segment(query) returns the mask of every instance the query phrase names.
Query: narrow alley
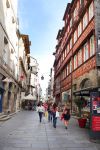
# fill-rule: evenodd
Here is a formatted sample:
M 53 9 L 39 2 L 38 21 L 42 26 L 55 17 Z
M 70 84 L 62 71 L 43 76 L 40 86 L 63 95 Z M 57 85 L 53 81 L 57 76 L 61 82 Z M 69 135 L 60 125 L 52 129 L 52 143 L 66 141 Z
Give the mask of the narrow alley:
M 42 123 L 39 123 L 38 116 L 37 112 L 29 111 L 23 111 L 19 112 L 9 120 L 5 122 L 1 123 L 0 121 L 0 150 L 100 150 L 100 144 L 98 143 L 92 143 L 89 138 L 88 129 L 83 129 L 78 127 L 77 120 L 73 118 L 71 118 L 69 126 L 67 130 L 64 127 L 63 123 L 59 120 L 58 119 L 57 125 L 57 129 L 53 128 L 52 123 L 48 123 L 47 119 L 44 116 Z

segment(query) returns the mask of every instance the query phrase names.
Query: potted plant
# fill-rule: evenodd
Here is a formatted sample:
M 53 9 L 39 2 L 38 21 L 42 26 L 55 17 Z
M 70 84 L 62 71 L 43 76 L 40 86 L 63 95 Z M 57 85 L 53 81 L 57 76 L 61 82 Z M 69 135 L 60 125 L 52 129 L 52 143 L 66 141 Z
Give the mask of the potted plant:
M 78 117 L 79 117 L 78 120 L 79 126 L 82 128 L 84 128 L 86 124 L 87 119 L 83 117 L 82 116 L 82 110 L 86 105 L 86 100 L 82 97 L 75 97 L 74 101 L 78 108 L 78 114 L 79 112 Z

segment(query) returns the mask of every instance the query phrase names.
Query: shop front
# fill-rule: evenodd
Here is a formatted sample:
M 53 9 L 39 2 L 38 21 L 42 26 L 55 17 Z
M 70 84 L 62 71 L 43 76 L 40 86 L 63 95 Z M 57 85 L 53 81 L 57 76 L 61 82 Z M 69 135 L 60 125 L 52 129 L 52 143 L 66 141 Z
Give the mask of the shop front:
M 75 97 L 85 97 L 83 98 L 87 99 L 87 103 L 83 110 L 83 115 L 86 114 L 87 114 L 87 119 L 89 119 L 90 136 L 91 138 L 100 139 L 100 87 L 96 87 L 96 88 L 94 87 L 90 87 L 92 88 L 81 89 L 80 91 L 76 91 L 73 93 Z

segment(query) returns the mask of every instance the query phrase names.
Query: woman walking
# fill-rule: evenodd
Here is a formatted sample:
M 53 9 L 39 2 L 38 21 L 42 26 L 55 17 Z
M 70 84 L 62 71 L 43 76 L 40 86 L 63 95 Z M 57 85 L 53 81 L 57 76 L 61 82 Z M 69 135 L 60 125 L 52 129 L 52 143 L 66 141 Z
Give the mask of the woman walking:
M 44 112 L 44 106 L 43 108 L 42 103 L 39 103 L 38 106 L 37 110 L 39 115 L 39 120 L 41 124 L 43 114 Z
M 63 118 L 65 127 L 67 130 L 69 122 L 70 118 L 70 109 L 65 108 L 63 112 Z

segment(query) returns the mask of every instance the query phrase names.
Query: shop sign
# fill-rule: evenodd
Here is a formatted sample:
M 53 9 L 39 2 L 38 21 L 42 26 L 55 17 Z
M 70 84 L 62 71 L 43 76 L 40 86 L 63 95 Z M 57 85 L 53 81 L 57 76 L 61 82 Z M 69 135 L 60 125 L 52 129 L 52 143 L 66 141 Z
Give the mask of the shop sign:
M 91 122 L 90 121 L 91 124 L 91 129 L 90 133 L 91 137 L 95 138 L 100 139 L 100 92 L 91 92 L 90 96 L 91 104 L 91 120 L 90 118 Z
M 92 130 L 95 131 L 100 131 L 100 116 L 93 116 L 92 119 Z

